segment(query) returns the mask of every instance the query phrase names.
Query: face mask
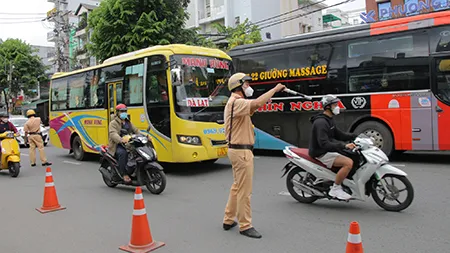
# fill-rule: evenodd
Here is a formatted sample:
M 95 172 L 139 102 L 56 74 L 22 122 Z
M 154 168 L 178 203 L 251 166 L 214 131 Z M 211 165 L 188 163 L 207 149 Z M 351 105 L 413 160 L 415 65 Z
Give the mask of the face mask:
M 340 112 L 340 108 L 341 107 L 337 106 L 332 109 L 332 113 L 335 115 L 338 115 Z
M 244 92 L 247 97 L 252 97 L 254 90 L 249 86 L 250 87 L 246 88 Z
M 128 115 L 126 112 L 122 112 L 124 113 L 120 113 L 120 118 L 123 120 L 127 119 Z

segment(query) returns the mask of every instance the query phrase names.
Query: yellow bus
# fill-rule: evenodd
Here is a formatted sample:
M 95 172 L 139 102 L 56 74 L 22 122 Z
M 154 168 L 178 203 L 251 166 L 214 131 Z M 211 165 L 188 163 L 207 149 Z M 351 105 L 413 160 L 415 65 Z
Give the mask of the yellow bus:
M 99 65 L 67 73 L 55 73 L 52 77 L 50 88 L 50 140 L 53 146 L 70 150 L 76 160 L 82 160 L 90 153 L 98 153 L 101 145 L 108 145 L 108 126 L 115 112 L 115 105 L 122 103 L 127 104 L 131 122 L 142 131 L 151 135 L 160 162 L 176 163 L 213 162 L 227 154 L 227 149 L 223 125 L 223 115 L 224 107 L 229 97 L 226 81 L 232 71 L 231 58 L 221 50 L 177 44 L 155 46 L 109 58 Z

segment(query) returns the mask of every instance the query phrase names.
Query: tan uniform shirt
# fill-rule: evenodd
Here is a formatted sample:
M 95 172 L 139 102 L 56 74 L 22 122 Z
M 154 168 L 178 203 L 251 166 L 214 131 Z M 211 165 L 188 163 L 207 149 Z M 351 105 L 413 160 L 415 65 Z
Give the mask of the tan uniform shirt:
M 35 118 L 31 118 L 25 123 L 24 128 L 24 132 L 39 133 L 40 131 L 41 122 L 41 118 L 39 117 L 33 117 Z
M 224 122 L 226 139 L 228 142 L 230 132 L 231 112 L 231 108 L 234 102 L 232 129 L 231 140 L 230 144 L 254 145 L 255 139 L 252 121 L 251 120 L 251 116 L 253 115 L 254 111 L 251 110 L 251 100 L 245 99 L 236 94 L 232 94 L 225 107 L 224 114 L 225 118 Z

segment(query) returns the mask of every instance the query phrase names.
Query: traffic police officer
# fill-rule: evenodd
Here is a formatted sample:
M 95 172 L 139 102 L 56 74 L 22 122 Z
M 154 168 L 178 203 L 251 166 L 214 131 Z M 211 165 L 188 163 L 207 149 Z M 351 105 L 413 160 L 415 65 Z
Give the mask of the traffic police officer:
M 225 107 L 224 113 L 225 121 L 225 132 L 228 142 L 228 156 L 232 165 L 234 182 L 231 187 L 228 202 L 225 209 L 225 213 L 223 223 L 223 229 L 228 230 L 237 225 L 235 221 L 236 215 L 238 220 L 240 229 L 240 234 L 254 238 L 261 238 L 262 236 L 252 227 L 252 218 L 251 203 L 252 187 L 254 164 L 253 159 L 254 129 L 250 118 L 256 110 L 268 102 L 276 92 L 284 91 L 285 85 L 279 84 L 253 101 L 246 98 L 253 96 L 253 90 L 248 83 L 253 79 L 243 73 L 236 73 L 229 78 L 228 87 L 232 93 Z
M 25 137 L 28 141 L 30 148 L 30 152 L 29 154 L 30 158 L 31 166 L 36 166 L 36 153 L 35 149 L 38 148 L 41 162 L 42 162 L 42 166 L 49 166 L 53 164 L 47 161 L 44 149 L 44 145 L 40 129 L 41 129 L 41 124 L 42 122 L 40 117 L 36 117 L 36 114 L 34 110 L 28 110 L 26 115 L 29 119 L 24 126 Z

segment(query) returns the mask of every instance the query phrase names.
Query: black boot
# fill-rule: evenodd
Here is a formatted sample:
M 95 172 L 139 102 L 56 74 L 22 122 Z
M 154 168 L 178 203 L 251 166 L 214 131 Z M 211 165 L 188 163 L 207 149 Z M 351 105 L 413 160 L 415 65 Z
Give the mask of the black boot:
M 257 238 L 258 239 L 262 237 L 262 235 L 257 232 L 255 228 L 251 227 L 253 228 L 246 229 L 248 230 L 240 231 L 240 234 L 253 238 Z
M 233 222 L 232 224 L 223 224 L 223 229 L 227 231 L 228 230 L 229 230 L 237 225 L 237 222 Z

